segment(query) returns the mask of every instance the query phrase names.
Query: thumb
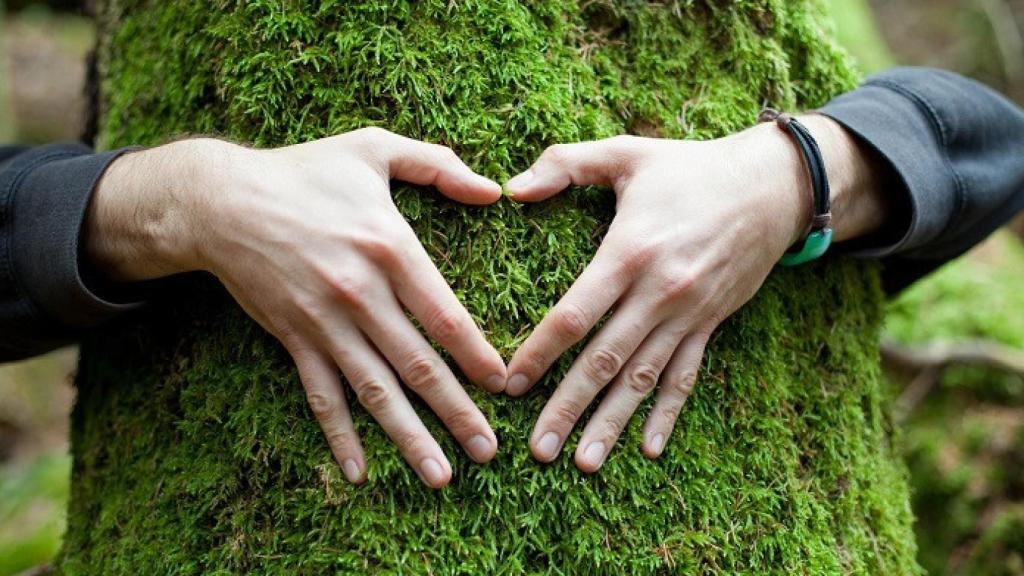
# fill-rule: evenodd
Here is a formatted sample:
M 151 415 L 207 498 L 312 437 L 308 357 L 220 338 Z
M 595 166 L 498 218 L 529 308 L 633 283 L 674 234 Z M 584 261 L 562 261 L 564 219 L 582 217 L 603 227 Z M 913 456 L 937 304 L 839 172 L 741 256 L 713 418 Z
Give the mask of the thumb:
M 626 137 L 615 137 L 602 140 L 569 144 L 558 144 L 548 147 L 530 168 L 507 182 L 505 188 L 515 200 L 529 202 L 547 199 L 571 185 L 597 185 L 614 186 L 627 169 L 630 155 L 628 148 L 623 145 Z
M 393 151 L 389 160 L 389 171 L 391 178 L 415 184 L 435 186 L 442 194 L 456 201 L 467 204 L 480 205 L 493 203 L 501 197 L 501 188 L 498 183 L 474 172 L 448 147 L 441 145 L 428 143 L 392 134 L 394 141 Z

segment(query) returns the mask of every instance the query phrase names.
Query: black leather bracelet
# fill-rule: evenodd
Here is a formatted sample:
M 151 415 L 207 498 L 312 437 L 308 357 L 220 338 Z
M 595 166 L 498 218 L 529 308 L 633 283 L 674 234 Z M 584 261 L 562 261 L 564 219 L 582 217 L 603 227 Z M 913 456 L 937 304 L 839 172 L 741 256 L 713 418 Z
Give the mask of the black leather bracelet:
M 811 223 L 802 240 L 789 249 L 779 263 L 785 266 L 792 266 L 816 259 L 825 253 L 831 243 L 832 236 L 831 221 L 830 190 L 827 173 L 820 149 L 815 139 L 804 125 L 790 115 L 770 108 L 765 108 L 758 116 L 758 122 L 775 122 L 795 140 L 805 159 L 810 176 L 812 187 L 813 210 Z

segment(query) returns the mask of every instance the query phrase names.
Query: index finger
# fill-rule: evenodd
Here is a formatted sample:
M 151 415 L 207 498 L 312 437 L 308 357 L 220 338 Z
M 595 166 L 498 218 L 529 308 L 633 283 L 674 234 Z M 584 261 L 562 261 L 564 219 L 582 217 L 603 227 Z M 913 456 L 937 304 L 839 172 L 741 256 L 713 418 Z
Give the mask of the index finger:
M 501 197 L 501 186 L 492 180 L 474 172 L 452 149 L 444 145 L 428 143 L 387 132 L 385 136 L 395 151 L 388 159 L 388 167 L 391 178 L 415 184 L 434 186 L 444 195 L 459 202 L 472 205 L 480 205 L 493 203 Z
M 410 244 L 404 263 L 392 269 L 392 287 L 399 300 L 417 319 L 430 337 L 448 351 L 468 378 L 486 390 L 493 393 L 501 392 L 505 388 L 506 378 L 506 369 L 503 358 L 489 342 L 433 263 L 420 243 L 414 240 Z
M 629 278 L 622 271 L 622 267 L 602 245 L 592 261 L 566 293 L 541 321 L 533 332 L 514 354 L 508 366 L 509 377 L 505 392 L 516 397 L 527 392 L 566 350 L 584 338 L 602 317 L 625 292 L 629 285 Z

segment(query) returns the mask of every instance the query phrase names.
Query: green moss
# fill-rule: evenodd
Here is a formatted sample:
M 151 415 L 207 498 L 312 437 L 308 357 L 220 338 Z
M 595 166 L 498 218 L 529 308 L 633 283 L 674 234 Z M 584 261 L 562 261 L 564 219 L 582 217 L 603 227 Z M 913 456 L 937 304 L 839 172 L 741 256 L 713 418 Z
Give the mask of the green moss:
M 721 328 L 710 347 L 698 387 L 663 458 L 651 462 L 639 454 L 640 419 L 635 419 L 599 475 L 583 476 L 566 456 L 545 467 L 532 461 L 525 445 L 533 420 L 572 358 L 566 356 L 531 396 L 518 400 L 474 394 L 503 444 L 497 458 L 485 467 L 470 463 L 427 411 L 419 408 L 454 463 L 454 483 L 438 493 L 424 487 L 364 411 L 354 410 L 370 461 L 369 483 L 357 488 L 344 483 L 309 411 L 287 356 L 208 279 L 188 279 L 170 289 L 176 296 L 90 338 L 83 347 L 73 434 L 74 471 L 69 529 L 60 565 L 66 573 L 469 574 L 493 573 L 916 574 L 905 473 L 890 445 L 891 427 L 883 407 L 876 348 L 882 305 L 875 269 L 863 264 L 833 259 L 813 266 L 775 272 L 755 300 Z M 703 139 L 745 127 L 763 103 L 788 108 L 816 106 L 857 81 L 827 34 L 822 6 L 811 1 L 522 3 L 509 1 L 338 2 L 258 1 L 238 3 L 108 1 L 103 9 L 103 144 L 154 143 L 181 132 L 211 132 L 261 145 L 291 143 L 375 123 L 414 137 L 451 144 L 472 166 L 497 179 L 524 168 L 550 143 L 603 137 L 624 131 Z M 613 212 L 608 192 L 586 188 L 529 208 L 506 202 L 481 210 L 455 206 L 429 191 L 401 188 L 396 200 L 463 301 L 506 358 L 585 266 Z

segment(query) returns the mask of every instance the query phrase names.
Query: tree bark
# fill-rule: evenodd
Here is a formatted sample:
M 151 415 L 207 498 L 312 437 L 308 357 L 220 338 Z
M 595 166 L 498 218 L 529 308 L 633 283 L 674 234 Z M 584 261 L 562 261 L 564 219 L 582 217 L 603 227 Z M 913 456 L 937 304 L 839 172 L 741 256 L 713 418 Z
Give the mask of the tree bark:
M 295 372 L 279 345 L 248 319 L 210 277 L 183 278 L 162 286 L 148 308 L 89 337 L 82 348 L 73 431 L 73 492 L 61 569 L 64 573 L 461 574 L 505 573 L 916 574 L 905 471 L 892 447 L 892 427 L 883 398 L 877 349 L 882 300 L 875 268 L 834 256 L 814 265 L 774 272 L 755 299 L 721 327 L 709 347 L 698 385 L 662 458 L 650 462 L 639 453 L 641 418 L 635 418 L 600 473 L 586 477 L 564 455 L 548 466 L 535 463 L 527 451 L 528 434 L 541 407 L 572 359 L 568 354 L 524 400 L 471 392 L 499 434 L 500 454 L 488 466 L 470 463 L 428 411 L 417 405 L 454 464 L 453 484 L 440 492 L 424 488 L 366 412 L 352 402 L 369 461 L 369 483 L 357 488 L 345 483 L 307 407 Z M 687 2 L 335 1 L 268 0 L 232 2 L 106 0 L 100 11 L 101 145 L 153 144 L 182 133 L 212 133 L 262 146 L 292 143 L 372 124 L 451 146 L 474 167 L 499 180 L 527 166 L 547 144 L 630 133 L 707 139 L 749 126 L 763 104 L 791 110 L 810 108 L 855 85 L 857 77 L 831 37 L 818 1 Z M 590 259 L 615 208 L 609 191 L 583 189 L 531 208 L 504 201 L 485 209 L 458 207 L 426 189 L 398 188 L 397 202 L 462 300 L 506 358 Z

